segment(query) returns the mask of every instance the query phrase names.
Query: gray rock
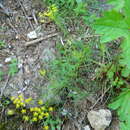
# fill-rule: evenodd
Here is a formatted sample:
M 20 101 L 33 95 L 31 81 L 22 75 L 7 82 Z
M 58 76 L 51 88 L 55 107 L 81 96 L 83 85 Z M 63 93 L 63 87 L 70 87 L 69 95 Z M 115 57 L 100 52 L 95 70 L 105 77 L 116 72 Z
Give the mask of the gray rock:
M 37 31 L 32 31 L 28 33 L 27 36 L 28 39 L 36 39 L 38 36 L 36 32 Z
M 91 130 L 89 126 L 90 125 L 86 125 L 84 128 L 83 126 L 83 130 Z
M 27 36 L 28 39 L 35 39 L 43 35 L 42 31 L 41 26 L 38 26 L 36 29 L 28 33 Z
M 7 63 L 11 61 L 12 59 L 13 58 L 9 57 L 5 59 L 5 63 Z
M 87 116 L 90 123 L 93 129 L 94 128 L 96 130 L 105 130 L 105 128 L 109 126 L 111 122 L 112 118 L 112 115 L 110 110 L 106 109 L 101 109 L 97 111 L 92 110 L 89 112 Z

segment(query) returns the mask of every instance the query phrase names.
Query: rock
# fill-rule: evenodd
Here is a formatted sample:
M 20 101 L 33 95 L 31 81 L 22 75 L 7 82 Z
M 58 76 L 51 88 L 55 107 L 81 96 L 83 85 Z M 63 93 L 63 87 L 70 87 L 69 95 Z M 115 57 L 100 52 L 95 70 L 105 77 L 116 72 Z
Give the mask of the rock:
M 84 128 L 83 126 L 83 130 L 91 130 L 89 126 L 90 125 L 86 125 Z
M 12 59 L 13 58 L 9 57 L 5 59 L 5 63 L 11 62 Z
M 5 63 L 9 63 L 14 59 L 16 59 L 16 56 L 14 55 L 9 57 L 8 56 L 5 60 Z
M 43 35 L 41 28 L 41 26 L 38 26 L 35 30 L 28 33 L 27 36 L 28 39 L 34 39 L 38 38 L 38 37 Z
M 33 32 L 30 32 L 27 34 L 27 38 L 32 39 L 36 39 L 38 37 L 36 31 L 31 31 Z
M 110 110 L 106 109 L 101 109 L 97 111 L 92 110 L 89 112 L 87 116 L 90 123 L 92 127 L 93 128 L 95 129 L 93 130 L 105 130 L 105 128 L 109 126 L 111 122 L 112 118 L 112 114 L 111 114 Z

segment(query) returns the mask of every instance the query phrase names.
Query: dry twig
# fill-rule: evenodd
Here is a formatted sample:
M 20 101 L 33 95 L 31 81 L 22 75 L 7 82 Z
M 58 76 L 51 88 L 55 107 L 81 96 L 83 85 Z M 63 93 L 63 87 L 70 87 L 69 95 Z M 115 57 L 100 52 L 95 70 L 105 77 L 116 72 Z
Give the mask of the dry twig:
M 97 105 L 97 104 L 101 99 L 102 101 L 102 99 L 105 95 L 110 89 L 111 88 L 113 87 L 111 85 L 110 87 L 106 89 L 104 93 L 98 98 L 94 105 L 89 108 L 92 109 Z
M 25 46 L 27 47 L 31 45 L 33 45 L 37 43 L 50 38 L 58 35 L 60 33 L 52 33 L 54 34 L 50 34 L 46 36 L 40 38 L 32 41 L 26 42 Z

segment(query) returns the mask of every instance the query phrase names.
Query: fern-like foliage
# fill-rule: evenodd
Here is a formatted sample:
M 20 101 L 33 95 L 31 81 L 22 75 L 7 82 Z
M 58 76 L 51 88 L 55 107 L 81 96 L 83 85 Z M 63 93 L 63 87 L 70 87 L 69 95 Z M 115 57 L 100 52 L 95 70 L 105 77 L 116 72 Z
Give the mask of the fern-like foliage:
M 96 31 L 96 33 L 101 35 L 101 43 L 111 42 L 111 41 L 121 37 L 124 38 L 124 39 L 121 45 L 122 52 L 120 57 L 120 61 L 119 61 L 121 66 L 125 68 L 122 71 L 123 76 L 127 77 L 130 73 L 130 40 L 130 0 L 125 0 L 124 6 L 121 12 L 115 10 L 111 10 L 104 13 L 103 16 L 103 17 L 97 19 L 93 26 Z M 117 0 L 116 0 L 117 2 L 119 1 Z

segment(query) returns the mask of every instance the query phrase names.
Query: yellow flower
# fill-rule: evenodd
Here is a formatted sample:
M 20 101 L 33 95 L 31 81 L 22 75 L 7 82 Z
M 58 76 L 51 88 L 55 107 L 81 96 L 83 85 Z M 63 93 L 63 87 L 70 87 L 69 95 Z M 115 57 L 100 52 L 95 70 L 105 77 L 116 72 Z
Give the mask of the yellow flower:
M 49 113 L 45 112 L 47 113 L 44 113 L 45 118 L 46 117 L 49 117 Z
M 23 116 L 23 120 L 28 121 L 29 119 L 29 117 L 27 116 Z
M 48 111 L 49 110 L 51 113 L 53 111 L 53 107 L 49 107 Z
M 44 116 L 46 114 L 43 112 L 39 114 L 42 116 Z
M 51 7 L 51 9 L 53 12 L 57 12 L 58 10 L 55 4 L 54 3 Z
M 19 104 L 22 102 L 18 99 L 19 100 L 15 103 Z
M 8 116 L 14 115 L 14 110 L 10 109 L 7 110 L 7 115 L 10 115 Z
M 39 111 L 39 109 L 40 108 L 36 107 L 35 106 L 34 111 Z
M 49 13 L 45 13 L 45 16 L 52 17 L 53 16 L 53 12 L 51 11 L 47 12 Z
M 17 103 L 19 100 L 17 97 L 13 102 L 13 104 L 17 104 Z
M 43 106 L 42 108 L 41 106 L 41 110 L 44 111 L 47 109 Z
M 41 100 L 39 100 L 38 103 L 39 105 L 43 105 L 43 101 Z
M 43 129 L 45 130 L 49 130 L 49 126 L 44 126 Z
M 23 114 L 27 113 L 26 112 L 26 109 L 22 109 L 21 112 Z
M 38 117 L 39 120 L 43 119 L 43 117 L 44 116 L 40 115 Z
M 23 99 L 23 94 L 20 94 L 18 97 L 21 99 Z
M 16 104 L 16 108 L 20 108 L 20 105 L 18 104 Z
M 38 114 L 39 113 L 35 112 L 34 111 L 33 116 L 38 116 Z
M 45 76 L 46 72 L 46 70 L 45 69 L 41 69 L 40 71 L 39 69 L 39 72 L 41 76 Z
M 40 108 L 38 108 L 37 112 L 40 113 L 42 112 Z
M 22 101 L 19 105 L 21 106 L 25 106 L 25 105 Z
M 35 117 L 31 120 L 34 122 L 38 121 L 37 120 L 37 118 Z
M 14 99 L 15 101 L 15 97 L 13 96 L 10 98 L 12 102 Z
M 35 109 L 34 108 L 30 108 L 30 110 L 32 113 Z
M 25 103 L 27 103 L 27 104 L 31 102 L 32 100 L 31 96 L 30 98 L 26 99 L 25 98 Z
M 40 13 L 39 11 L 38 16 L 42 18 L 43 17 L 44 17 L 43 13 L 41 11 Z
M 45 21 L 46 20 L 42 19 L 41 18 L 40 23 L 45 23 Z

